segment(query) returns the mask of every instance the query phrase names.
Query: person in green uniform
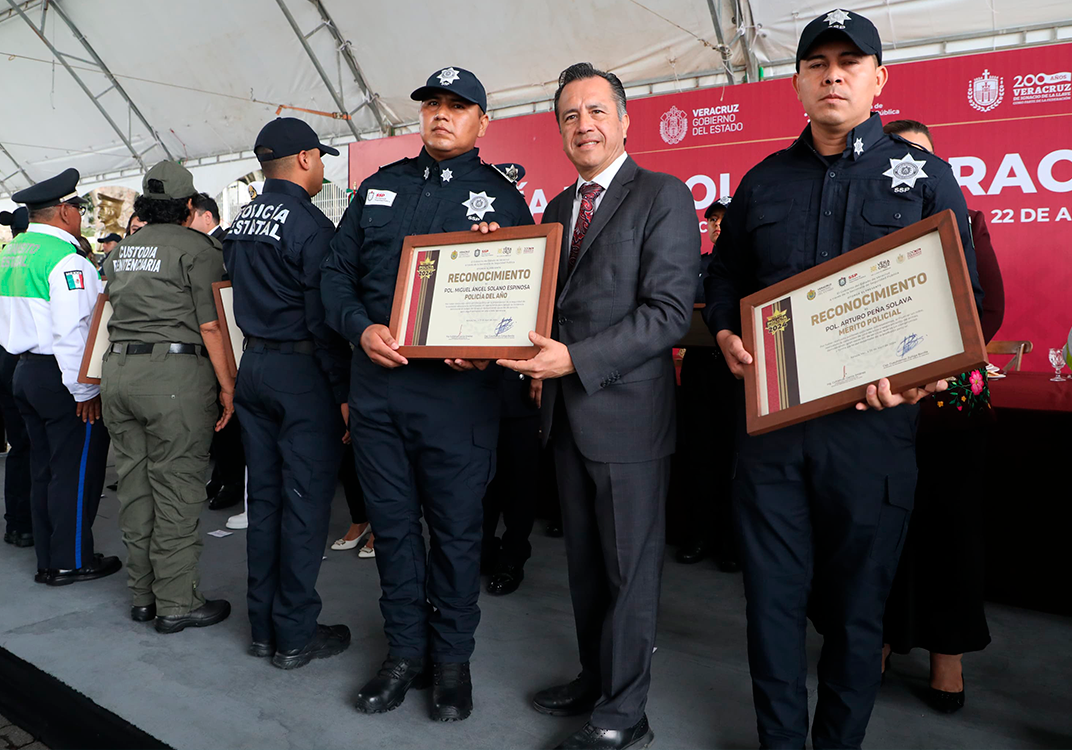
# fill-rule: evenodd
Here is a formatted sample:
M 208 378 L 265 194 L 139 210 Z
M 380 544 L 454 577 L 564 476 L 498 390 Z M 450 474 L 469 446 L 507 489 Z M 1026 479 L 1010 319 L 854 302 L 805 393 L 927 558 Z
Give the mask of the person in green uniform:
M 119 523 L 128 552 L 129 586 L 133 593 L 132 620 L 155 622 L 157 632 L 174 633 L 189 627 L 207 627 L 226 619 L 231 609 L 226 600 L 206 600 L 199 590 L 199 516 L 205 501 L 204 485 L 213 431 L 222 429 L 233 415 L 234 379 L 227 361 L 211 285 L 224 275 L 220 242 L 187 226 L 191 214 L 190 197 L 196 194 L 191 173 L 177 163 L 164 161 L 151 168 L 143 180 L 143 193 L 135 202 L 134 210 L 148 225 L 116 246 L 102 267 L 113 312 L 108 327 L 111 345 L 103 361 L 101 389 L 104 420 L 112 435 L 118 479 Z M 217 380 L 224 414 L 217 408 Z

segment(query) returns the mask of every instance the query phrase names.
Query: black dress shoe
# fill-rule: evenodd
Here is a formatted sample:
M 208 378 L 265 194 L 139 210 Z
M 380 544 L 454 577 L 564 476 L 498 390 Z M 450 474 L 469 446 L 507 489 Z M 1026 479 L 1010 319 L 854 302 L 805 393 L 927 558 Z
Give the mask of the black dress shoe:
M 17 547 L 30 547 L 34 545 L 34 538 L 32 532 L 22 532 L 8 531 L 3 535 L 4 542 L 11 544 Z
M 178 633 L 188 627 L 207 627 L 223 621 L 230 615 L 231 607 L 227 600 L 207 600 L 202 606 L 183 615 L 156 616 L 155 627 L 158 632 L 164 634 Z
M 276 650 L 274 643 L 266 642 L 253 641 L 247 651 L 249 655 L 260 658 L 274 657 Z
M 730 558 L 725 558 L 718 561 L 717 566 L 720 571 L 727 573 L 735 573 L 741 571 L 741 565 L 736 559 Z
M 965 703 L 965 694 L 963 690 L 958 692 L 949 692 L 927 687 L 926 700 L 935 710 L 945 714 L 951 714 L 956 712 L 963 708 Z
M 351 640 L 351 633 L 346 625 L 335 625 L 329 626 L 317 624 L 315 633 L 310 641 L 301 649 L 277 650 L 272 660 L 272 665 L 282 669 L 292 669 L 302 667 L 314 659 L 324 659 L 341 653 L 349 647 Z
M 44 569 L 38 569 L 34 577 L 35 583 L 39 583 L 43 584 L 47 583 L 49 576 L 49 572 Z
M 522 566 L 506 563 L 499 563 L 487 584 L 487 592 L 492 595 L 500 596 L 509 594 L 517 590 L 525 576 Z
M 209 509 L 214 511 L 229 508 L 237 505 L 243 502 L 243 487 L 240 485 L 230 484 L 223 486 L 209 502 Z
M 698 542 L 680 548 L 676 555 L 677 562 L 683 564 L 695 564 L 700 562 L 708 556 L 708 546 L 706 542 Z
M 602 729 L 589 723 L 556 746 L 556 750 L 624 750 L 628 748 L 635 748 L 641 750 L 650 746 L 654 739 L 654 734 L 645 715 L 637 724 L 623 730 Z
M 3 538 L 5 543 L 13 544 L 17 547 L 29 547 L 34 545 L 34 538 L 32 532 L 24 532 L 6 531 Z
M 355 708 L 362 713 L 375 714 L 392 711 L 403 703 L 407 691 L 411 688 L 420 690 L 429 687 L 429 678 L 423 660 L 401 658 L 396 660 L 388 657 L 383 663 L 377 675 L 360 690 L 355 701 Z
M 462 663 L 433 663 L 433 698 L 432 719 L 439 721 L 460 721 L 470 717 L 473 708 L 472 687 L 469 662 Z
M 132 606 L 130 613 L 131 619 L 138 622 L 148 622 L 156 619 L 156 605 L 154 603 L 144 606 Z
M 95 554 L 91 562 L 83 567 L 69 570 L 61 569 L 49 570 L 46 584 L 52 586 L 61 586 L 78 582 L 94 580 L 108 576 L 117 572 L 121 569 L 121 563 L 118 557 L 114 556 L 105 557 L 100 554 Z
M 590 713 L 601 695 L 600 687 L 592 682 L 579 677 L 569 683 L 542 690 L 535 695 L 532 706 L 538 711 L 551 716 L 570 716 L 586 714 Z
M 555 538 L 559 538 L 563 536 L 563 531 L 560 523 L 550 522 L 547 526 L 545 532 L 548 537 Z

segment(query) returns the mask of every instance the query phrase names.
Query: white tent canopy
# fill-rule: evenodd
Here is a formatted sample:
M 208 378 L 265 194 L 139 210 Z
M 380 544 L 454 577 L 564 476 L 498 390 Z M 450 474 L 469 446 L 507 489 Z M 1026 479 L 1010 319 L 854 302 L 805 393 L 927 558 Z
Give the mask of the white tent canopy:
M 199 187 L 213 194 L 258 166 L 250 150 L 259 128 L 277 113 L 305 118 L 323 137 L 337 144 L 412 130 L 418 109 L 408 96 L 432 71 L 450 64 L 474 70 L 486 86 L 493 118 L 548 109 L 559 70 L 581 59 L 617 73 L 635 95 L 736 82 L 791 74 L 797 36 L 808 20 L 832 7 L 773 0 L 536 0 L 483 4 L 350 0 L 189 0 L 168 3 L 139 0 L 0 0 L 0 73 L 6 108 L 0 123 L 0 197 L 73 166 L 81 170 L 83 189 L 110 184 L 138 189 L 143 169 L 164 158 L 181 159 L 194 171 Z M 885 40 L 888 62 L 1072 39 L 1072 8 L 1066 0 L 874 0 L 843 5 L 873 19 Z M 345 180 L 346 159 L 328 159 L 328 179 Z

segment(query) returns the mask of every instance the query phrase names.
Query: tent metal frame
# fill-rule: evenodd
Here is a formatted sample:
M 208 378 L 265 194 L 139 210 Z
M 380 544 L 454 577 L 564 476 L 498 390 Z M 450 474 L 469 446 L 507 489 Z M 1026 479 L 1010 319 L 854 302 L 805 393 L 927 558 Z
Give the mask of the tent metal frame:
M 297 21 L 287 6 L 285 0 L 276 0 L 277 4 L 314 67 L 326 89 L 330 94 L 336 106 L 338 115 L 346 115 L 345 120 L 348 127 L 355 138 L 359 140 L 363 138 L 360 131 L 349 114 L 341 94 L 336 89 L 314 50 L 308 42 L 308 38 L 324 27 L 335 28 L 327 14 L 318 3 L 313 3 L 321 12 L 322 23 L 307 34 L 303 34 Z
M 138 164 L 85 177 L 85 181 L 98 182 L 137 174 L 147 168 L 141 156 L 98 100 L 115 87 L 155 140 L 147 151 L 158 145 L 171 157 L 166 147 L 60 5 L 61 0 L 6 0 L 7 8 L 0 12 L 0 23 L 19 15 L 50 50 L 104 116 Z M 377 129 L 360 130 L 352 119 L 347 119 L 350 135 L 337 137 L 328 142 L 339 144 L 396 134 L 416 132 L 416 121 L 404 121 L 382 103 L 367 82 L 352 48 L 320 0 L 306 0 L 317 12 L 321 23 L 304 35 L 285 0 L 276 1 L 340 111 L 351 116 L 367 106 L 377 122 Z M 706 0 L 718 42 L 714 47 L 721 58 L 712 68 L 684 78 L 665 76 L 625 84 L 633 97 L 663 93 L 671 85 L 681 91 L 759 80 L 759 67 L 762 63 L 766 78 L 781 78 L 792 72 L 793 59 L 759 62 L 752 44 L 760 33 L 751 16 L 751 0 Z M 884 50 L 901 55 L 894 62 L 907 62 L 949 54 L 962 55 L 1021 46 L 1038 46 L 1069 41 L 1066 31 L 1072 27 L 1072 18 L 1061 21 L 924 38 L 884 45 Z M 74 36 L 81 42 L 92 61 L 59 52 L 41 32 L 49 4 L 55 9 Z M 333 38 L 339 70 L 337 89 L 307 39 L 326 27 Z M 112 85 L 95 97 L 66 60 L 79 60 L 99 69 Z M 541 97 L 493 109 L 488 114 L 504 117 L 549 110 L 549 98 Z M 341 94 L 343 62 L 363 95 L 363 101 L 348 112 Z M 247 154 L 227 152 L 188 160 L 191 166 L 240 160 Z M 16 171 L 0 177 L 0 186 L 7 189 L 9 179 L 20 173 L 30 184 L 34 181 L 1 143 L 0 152 L 14 164 Z M 26 15 L 42 4 L 41 23 L 36 26 Z M 735 51 L 743 55 L 743 64 L 732 64 Z M 727 40 L 726 33 L 735 26 L 736 34 Z M 1048 32 L 1046 39 L 1038 39 L 1040 32 Z M 1014 43 L 1007 40 L 1010 36 L 1019 37 Z M 723 22 L 730 21 L 729 30 Z
M 51 6 L 74 36 L 93 59 L 87 60 L 60 52 L 44 33 L 44 11 L 40 28 L 34 23 L 15 0 L 7 0 L 8 4 L 23 20 L 45 45 L 92 102 L 126 147 L 135 161 L 146 171 L 147 166 L 143 158 L 144 154 L 158 145 L 169 158 L 174 158 L 160 140 L 155 130 L 150 126 L 135 104 L 80 31 L 63 10 L 58 0 L 51 0 Z M 114 89 L 147 129 L 153 142 L 145 152 L 139 153 L 126 135 L 100 101 L 103 96 Z M 111 85 L 99 94 L 94 95 L 83 79 L 68 62 L 68 58 L 98 67 L 100 71 L 109 81 Z
M 32 186 L 37 183 L 29 176 L 25 169 L 13 156 L 1 142 L 0 144 L 0 153 L 3 153 L 12 163 L 16 168 L 15 172 L 0 180 L 6 190 L 10 193 L 14 192 L 9 189 L 6 184 L 6 180 L 17 174 L 21 173 Z
M 326 28 L 335 41 L 337 52 L 341 56 L 351 73 L 355 81 L 362 91 L 365 100 L 355 108 L 348 112 L 351 116 L 365 106 L 369 106 L 379 126 L 381 132 L 388 133 L 391 126 L 378 102 L 378 95 L 374 94 L 353 53 L 351 41 L 345 39 L 321 0 L 308 0 L 316 9 L 322 20 L 321 28 Z

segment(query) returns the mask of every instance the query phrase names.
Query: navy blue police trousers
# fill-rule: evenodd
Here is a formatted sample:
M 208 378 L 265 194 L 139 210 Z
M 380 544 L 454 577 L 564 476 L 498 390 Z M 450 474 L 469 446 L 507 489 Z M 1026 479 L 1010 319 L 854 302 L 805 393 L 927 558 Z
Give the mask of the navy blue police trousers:
M 235 404 L 240 424 L 248 471 L 248 524 L 247 537 L 248 583 L 247 601 L 253 641 L 274 643 L 278 650 L 302 649 L 313 637 L 322 603 L 315 588 L 327 538 L 331 506 L 344 445 L 340 407 L 334 401 L 331 389 L 312 353 L 299 353 L 287 342 L 274 349 L 253 343 L 244 350 L 236 386 Z
M 381 605 L 390 657 L 420 659 L 430 656 L 434 662 L 466 662 L 475 649 L 475 633 L 480 617 L 478 605 L 484 493 L 494 473 L 499 414 L 499 399 L 496 376 L 486 372 L 455 372 L 440 361 L 414 362 L 389 372 L 370 362 L 360 349 L 355 354 L 351 385 L 350 426 L 359 480 L 365 493 L 367 515 L 375 535 L 376 559 L 382 585 Z M 427 525 L 430 539 L 427 552 L 422 532 L 422 515 Z
M 748 652 L 761 747 L 770 748 L 803 748 L 808 734 L 807 658 L 805 640 L 808 617 L 824 639 L 817 670 L 818 693 L 812 732 L 814 748 L 860 748 L 880 685 L 884 609 L 898 563 L 913 502 L 916 480 L 915 437 L 918 407 L 902 406 L 880 412 L 847 410 L 757 436 L 740 436 L 734 482 L 734 506 L 741 548 L 747 606 Z

